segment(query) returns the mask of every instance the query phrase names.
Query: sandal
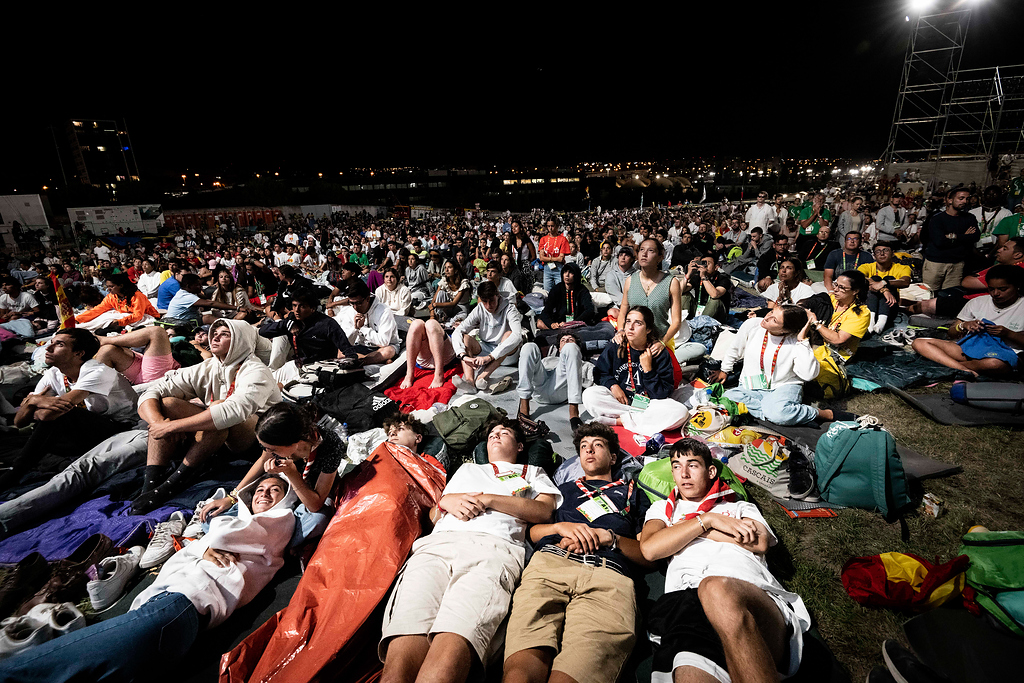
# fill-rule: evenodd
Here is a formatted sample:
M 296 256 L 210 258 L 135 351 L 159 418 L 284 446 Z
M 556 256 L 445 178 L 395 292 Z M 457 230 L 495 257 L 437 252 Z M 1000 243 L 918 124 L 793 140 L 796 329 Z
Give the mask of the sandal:
M 491 395 L 503 393 L 513 387 L 514 381 L 512 376 L 506 376 L 490 387 L 489 391 Z
M 520 414 L 516 416 L 525 439 L 531 440 L 546 437 L 550 432 L 550 428 L 544 422 L 539 420 L 535 421 Z

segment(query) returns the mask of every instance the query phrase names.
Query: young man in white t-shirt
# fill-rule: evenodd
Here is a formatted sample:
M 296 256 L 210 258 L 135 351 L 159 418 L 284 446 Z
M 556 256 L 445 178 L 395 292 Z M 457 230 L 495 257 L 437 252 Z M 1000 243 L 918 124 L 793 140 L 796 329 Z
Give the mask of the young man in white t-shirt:
M 718 467 L 705 443 L 687 438 L 673 444 L 670 456 L 675 487 L 667 500 L 652 505 L 647 514 L 640 545 L 644 557 L 650 562 L 668 558 L 664 595 L 656 603 L 646 623 L 655 647 L 651 681 L 685 681 L 774 680 L 796 674 L 800 664 L 804 632 L 810 628 L 810 616 L 799 595 L 786 591 L 770 572 L 763 555 L 777 540 L 754 504 L 736 500 L 730 488 L 718 478 Z
M 508 612 L 512 593 L 525 563 L 526 525 L 550 522 L 554 510 L 562 501 L 562 494 L 540 467 L 517 464 L 524 446 L 517 422 L 503 417 L 490 423 L 486 429 L 488 464 L 463 464 L 450 480 L 437 507 L 431 510 L 432 532 L 415 543 L 386 607 L 379 655 L 384 664 L 383 681 L 441 680 L 456 682 L 466 681 L 472 667 L 486 665 L 492 638 Z

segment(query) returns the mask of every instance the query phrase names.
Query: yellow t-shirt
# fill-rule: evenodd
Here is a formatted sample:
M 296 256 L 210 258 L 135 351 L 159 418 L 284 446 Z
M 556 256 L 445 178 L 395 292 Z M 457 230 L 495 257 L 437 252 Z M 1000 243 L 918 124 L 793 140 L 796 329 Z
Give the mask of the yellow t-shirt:
M 850 332 L 851 337 L 843 346 L 835 347 L 838 352 L 846 361 L 855 354 L 860 342 L 867 332 L 870 322 L 870 314 L 866 306 L 860 306 L 860 313 L 854 312 L 855 305 L 840 313 L 834 313 L 828 325 L 831 330 Z M 834 308 L 838 305 L 834 295 L 829 295 Z
M 913 274 L 909 266 L 896 263 L 892 264 L 889 270 L 880 272 L 877 262 L 872 262 L 859 266 L 858 270 L 864 274 L 869 278 L 876 276 L 883 278 L 888 276 L 896 279 L 900 279 L 904 277 L 910 278 Z
M 160 282 L 161 284 L 168 279 L 174 275 L 170 270 L 166 270 L 160 273 Z

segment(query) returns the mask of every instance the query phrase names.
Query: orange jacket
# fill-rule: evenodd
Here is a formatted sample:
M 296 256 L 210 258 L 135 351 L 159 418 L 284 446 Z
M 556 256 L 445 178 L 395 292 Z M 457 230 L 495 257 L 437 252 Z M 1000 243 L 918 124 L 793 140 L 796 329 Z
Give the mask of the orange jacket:
M 139 322 L 146 314 L 156 318 L 160 317 L 159 313 L 141 291 L 137 291 L 129 302 L 112 294 L 108 294 L 99 305 L 76 316 L 75 323 L 83 323 L 92 320 L 107 311 L 112 310 L 127 314 L 124 318 L 118 319 L 117 324 L 121 326 L 126 326 Z

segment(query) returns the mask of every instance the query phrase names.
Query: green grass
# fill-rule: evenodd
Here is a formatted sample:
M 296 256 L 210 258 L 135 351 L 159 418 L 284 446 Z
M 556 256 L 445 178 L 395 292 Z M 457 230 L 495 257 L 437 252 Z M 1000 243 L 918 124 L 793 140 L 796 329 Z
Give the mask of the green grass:
M 854 413 L 875 415 L 899 442 L 937 460 L 960 465 L 964 472 L 950 477 L 923 481 L 911 488 L 916 501 L 927 491 L 944 500 L 943 512 L 938 519 L 925 515 L 921 508 L 906 517 L 911 535 L 908 543 L 901 540 L 899 524 L 887 524 L 880 515 L 860 510 L 841 510 L 836 518 L 791 520 L 763 489 L 747 487 L 780 539 L 780 549 L 769 554 L 770 567 L 789 589 L 802 595 L 823 638 L 854 680 L 863 680 L 872 666 L 884 666 L 879 648 L 883 640 L 891 637 L 907 644 L 901 626 L 912 614 L 861 606 L 847 596 L 840 580 L 841 569 L 849 558 L 893 551 L 914 553 L 930 561 L 944 562 L 955 557 L 962 535 L 974 524 L 981 524 L 993 530 L 1020 529 L 1016 513 L 1024 506 L 1024 474 L 1021 469 L 1020 433 L 997 427 L 947 427 L 934 422 L 892 394 L 857 394 L 840 406 Z M 948 393 L 949 384 L 942 384 L 930 391 Z

